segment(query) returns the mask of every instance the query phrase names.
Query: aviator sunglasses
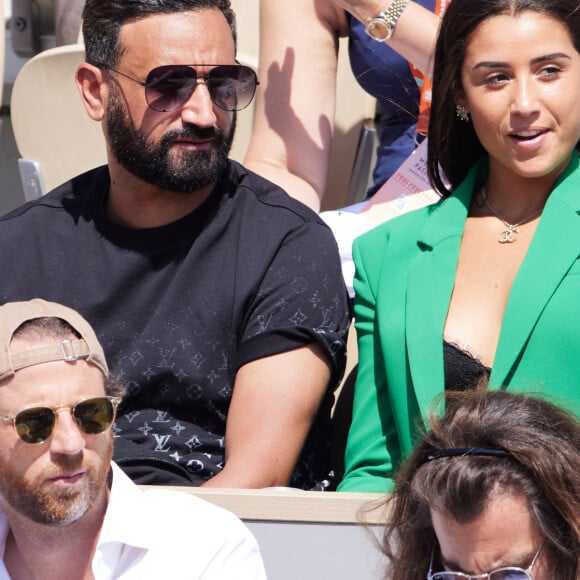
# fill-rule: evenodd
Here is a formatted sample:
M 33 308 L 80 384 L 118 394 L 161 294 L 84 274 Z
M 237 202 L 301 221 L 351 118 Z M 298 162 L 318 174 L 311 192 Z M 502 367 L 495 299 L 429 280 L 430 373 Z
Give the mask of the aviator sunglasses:
M 50 437 L 55 425 L 57 412 L 63 409 L 70 410 L 80 430 L 86 434 L 99 434 L 109 428 L 114 421 L 117 407 L 121 401 L 121 397 L 113 397 L 105 396 L 80 401 L 72 405 L 67 405 L 56 407 L 47 407 L 41 406 L 27 408 L 18 412 L 6 415 L 0 415 L 0 421 L 13 425 L 21 440 L 30 444 L 40 444 Z
M 258 82 L 256 74 L 252 68 L 240 64 L 230 65 L 167 65 L 156 67 L 149 72 L 144 82 L 101 63 L 100 67 L 126 78 L 145 88 L 145 96 L 148 106 L 156 112 L 170 112 L 180 107 L 188 101 L 196 88 L 199 80 L 204 79 L 213 103 L 218 107 L 227 111 L 239 111 L 247 107 L 253 99 Z M 204 76 L 196 71 L 195 67 L 214 67 Z
M 525 570 L 519 567 L 504 567 L 487 573 L 472 575 L 461 572 L 448 571 L 432 572 L 434 560 L 435 548 L 433 548 L 429 571 L 427 575 L 427 580 L 519 580 L 533 580 L 532 574 L 533 568 L 545 544 L 542 544 L 536 553 L 529 567 Z

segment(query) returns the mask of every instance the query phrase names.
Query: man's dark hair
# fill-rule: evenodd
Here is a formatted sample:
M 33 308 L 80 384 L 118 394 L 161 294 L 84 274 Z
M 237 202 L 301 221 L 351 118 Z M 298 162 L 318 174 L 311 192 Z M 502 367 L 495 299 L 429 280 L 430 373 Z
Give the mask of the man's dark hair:
M 157 14 L 165 14 L 216 9 L 223 13 L 232 31 L 234 42 L 236 41 L 236 31 L 235 16 L 229 0 L 87 0 L 83 12 L 83 21 L 82 26 L 87 62 L 94 65 L 104 65 L 114 68 L 122 54 L 124 49 L 119 43 L 119 32 L 122 25 L 128 20 Z

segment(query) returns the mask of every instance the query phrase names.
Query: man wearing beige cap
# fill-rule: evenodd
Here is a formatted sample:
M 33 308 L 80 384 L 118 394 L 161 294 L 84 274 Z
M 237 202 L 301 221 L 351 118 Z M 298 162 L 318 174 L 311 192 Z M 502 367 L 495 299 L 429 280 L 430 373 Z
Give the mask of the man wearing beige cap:
M 75 311 L 59 304 L 36 300 L 8 303 L 0 307 L 0 555 L 0 580 L 11 578 L 74 579 L 135 578 L 264 579 L 265 575 L 257 544 L 245 526 L 232 514 L 190 495 L 166 490 L 140 490 L 111 460 L 113 448 L 112 426 L 122 390 L 110 377 L 102 348 L 89 324 Z

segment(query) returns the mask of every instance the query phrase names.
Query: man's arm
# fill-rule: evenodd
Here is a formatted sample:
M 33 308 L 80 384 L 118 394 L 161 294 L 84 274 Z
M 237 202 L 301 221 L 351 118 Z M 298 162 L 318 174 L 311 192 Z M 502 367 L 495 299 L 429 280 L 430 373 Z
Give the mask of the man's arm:
M 307 346 L 252 361 L 241 367 L 237 374 L 226 426 L 226 463 L 222 471 L 203 485 L 205 486 L 255 488 L 288 485 L 293 470 L 309 430 L 328 385 L 331 376 L 330 365 L 319 343 Z

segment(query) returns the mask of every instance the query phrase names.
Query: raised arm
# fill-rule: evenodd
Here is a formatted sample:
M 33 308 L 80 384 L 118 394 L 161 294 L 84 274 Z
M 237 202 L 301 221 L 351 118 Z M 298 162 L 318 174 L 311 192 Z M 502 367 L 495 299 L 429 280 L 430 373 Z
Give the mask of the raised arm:
M 246 166 L 281 186 L 291 195 L 317 211 L 320 207 L 320 201 L 324 191 L 335 109 L 335 90 L 337 66 L 338 36 L 346 34 L 346 18 L 329 0 L 295 0 L 291 2 L 276 0 L 260 0 L 260 41 L 259 74 L 260 82 L 252 137 L 245 160 Z
M 252 138 L 245 159 L 246 166 L 281 186 L 292 196 L 318 211 L 325 190 L 335 111 L 338 38 L 348 34 L 348 26 L 344 10 L 347 10 L 363 22 L 387 8 L 376 4 L 376 0 L 296 0 L 292 2 L 281 2 L 277 0 L 262 0 L 260 4 L 260 80 Z M 432 70 L 430 61 L 438 26 L 438 17 L 415 2 L 409 2 L 399 20 L 395 33 L 387 43 L 428 74 Z
M 432 58 L 440 19 L 432 12 L 415 2 L 410 0 L 396 23 L 395 32 L 386 43 L 409 61 L 424 74 L 429 76 L 432 71 Z M 352 14 L 355 18 L 364 23 L 369 19 L 376 16 L 387 8 L 393 0 L 333 0 L 336 5 Z

